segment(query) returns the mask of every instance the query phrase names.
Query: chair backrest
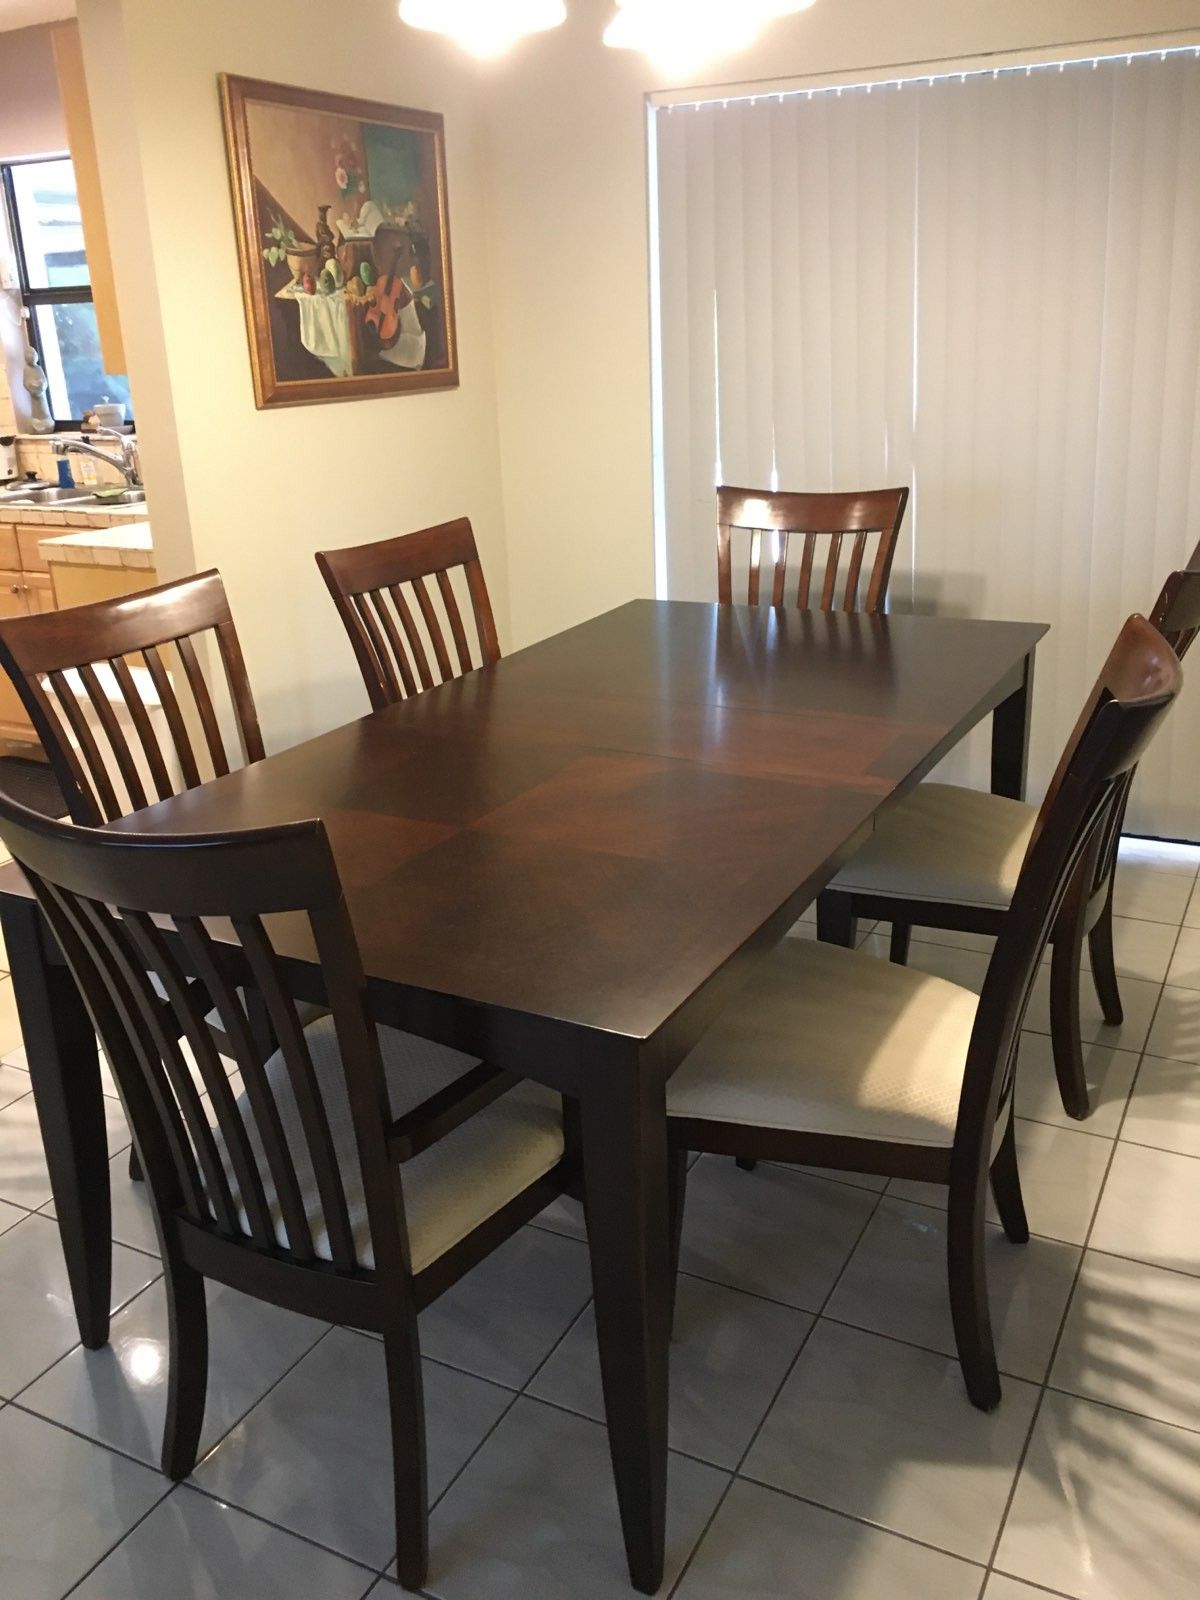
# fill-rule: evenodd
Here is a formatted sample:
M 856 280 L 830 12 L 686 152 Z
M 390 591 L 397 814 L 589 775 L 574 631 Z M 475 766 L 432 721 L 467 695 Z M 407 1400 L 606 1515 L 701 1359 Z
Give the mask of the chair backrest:
M 1149 615 L 1149 621 L 1157 627 L 1181 661 L 1200 632 L 1200 545 L 1197 545 L 1185 567 L 1169 574 Z M 1137 772 L 1136 765 L 1125 777 L 1122 791 L 1113 804 L 1088 882 L 1086 891 L 1089 901 L 1096 901 L 1111 894 L 1128 803 Z
M 263 743 L 238 638 L 220 574 L 214 570 L 132 595 L 58 611 L 0 621 L 0 658 L 24 703 L 53 768 L 73 822 L 94 827 L 231 770 L 219 716 L 195 643 L 208 633 L 215 637 L 244 762 L 263 758 Z
M 793 536 L 803 539 L 798 574 L 793 588 L 795 606 L 804 609 L 880 612 L 884 609 L 896 545 L 909 495 L 908 487 L 843 493 L 796 493 L 725 487 L 718 488 L 718 599 L 723 604 L 733 603 L 733 533 L 740 530 L 750 533 L 746 603 L 758 606 L 761 596 L 774 606 L 788 605 L 788 557 Z M 813 581 L 819 542 L 823 544 L 819 588 L 814 599 Z M 769 591 L 764 590 L 760 575 L 765 564 L 770 570 Z M 866 560 L 870 538 L 876 539 L 874 559 Z M 841 572 L 842 554 L 848 544 L 849 559 Z M 764 560 L 764 539 L 770 537 Z
M 425 530 L 369 544 L 317 553 L 316 559 L 351 642 L 373 709 L 378 709 L 500 658 L 500 649 L 486 583 L 469 519 L 462 518 Z M 474 619 L 475 656 L 471 649 L 452 577 L 461 568 Z M 446 637 L 447 626 L 457 662 L 452 664 Z M 425 580 L 434 579 L 437 601 Z
M 1183 679 L 1178 659 L 1160 632 L 1144 618 L 1135 614 L 1123 626 L 1073 732 L 1041 806 L 1011 904 L 989 963 L 973 1030 L 955 1145 L 956 1158 L 970 1162 L 990 1151 L 990 1130 L 1010 1091 L 1018 1037 L 1036 974 L 1056 919 L 1078 872 L 1086 877 L 1104 843 L 1108 818 L 1123 794 L 1126 781 L 1175 700 Z
M 323 823 L 312 821 L 225 835 L 177 837 L 110 833 L 51 821 L 0 795 L 0 835 L 25 873 L 78 984 L 111 1064 L 159 1216 L 194 1225 L 235 1246 L 309 1265 L 319 1260 L 348 1275 L 362 1268 L 326 1102 L 276 947 L 282 926 L 295 938 L 306 919 L 336 1031 L 359 1160 L 375 1266 L 406 1269 L 402 1200 L 386 1151 L 388 1099 L 375 1031 L 368 1021 L 364 972 Z M 287 1071 L 272 1079 L 253 1040 L 246 991 L 262 998 Z M 215 1007 L 241 1073 L 245 1096 L 237 1099 L 204 1017 Z M 190 1069 L 180 1042 L 190 1045 L 202 1089 Z M 210 918 L 222 918 L 220 940 L 204 924 Z

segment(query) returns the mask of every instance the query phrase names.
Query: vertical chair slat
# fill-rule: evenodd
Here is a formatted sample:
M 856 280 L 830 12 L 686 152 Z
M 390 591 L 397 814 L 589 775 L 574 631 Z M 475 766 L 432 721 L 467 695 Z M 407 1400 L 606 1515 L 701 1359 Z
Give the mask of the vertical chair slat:
M 314 1252 L 312 1236 L 293 1159 L 265 1070 L 254 1044 L 243 1007 L 215 957 L 203 925 L 197 919 L 177 918 L 175 922 L 191 964 L 212 998 L 242 1074 L 247 1099 L 267 1161 L 291 1252 L 301 1258 L 312 1259 Z
M 464 674 L 472 670 L 473 665 L 461 615 L 448 572 L 440 568 L 436 575 L 436 579 L 450 625 L 461 670 Z
M 227 616 L 216 624 L 215 631 L 227 687 L 233 707 L 243 762 L 249 764 L 265 758 L 265 750 L 238 635 L 231 618 Z
M 287 993 L 275 953 L 258 918 L 234 919 L 234 926 L 263 999 L 285 1063 L 311 1159 L 335 1267 L 343 1271 L 353 1270 L 357 1261 L 346 1196 L 341 1177 L 336 1149 L 307 1043 L 293 1004 Z
M 147 647 L 142 654 L 164 712 L 176 757 L 179 762 L 185 788 L 199 787 L 201 780 L 194 753 L 171 677 L 157 647 Z
M 134 1045 L 144 1083 L 153 1098 L 166 1135 L 169 1153 L 186 1203 L 202 1216 L 208 1213 L 204 1183 L 177 1099 L 170 1100 L 160 1075 L 152 1069 L 156 1055 L 161 1060 L 148 1015 L 145 992 L 151 988 L 144 972 L 123 955 L 116 934 L 115 919 L 108 909 L 77 895 L 69 902 L 47 886 L 78 933 L 102 959 L 107 970 L 102 972 L 112 998 L 122 1013 L 129 1038 Z
M 867 534 L 865 530 L 857 534 L 854 541 L 844 594 L 842 609 L 848 613 L 857 609 L 856 603 L 867 539 Z
M 157 792 L 157 799 L 165 799 L 175 792 L 143 698 L 139 692 L 131 670 L 123 656 L 116 656 L 108 662 L 113 672 L 132 720 Z
M 230 1160 L 251 1237 L 261 1249 L 275 1247 L 274 1226 L 253 1150 L 224 1064 L 216 1048 L 210 1028 L 193 989 L 171 949 L 151 919 L 143 913 L 123 912 L 127 927 L 149 970 L 156 972 L 193 1053 Z M 241 1222 L 235 1216 L 234 1232 L 241 1231 Z
M 183 665 L 215 775 L 220 776 L 227 775 L 230 770 L 210 693 L 198 660 L 192 639 L 182 635 L 174 641 Z
M 62 671 L 51 671 L 47 675 L 61 710 L 73 734 L 87 767 L 102 813 L 96 821 L 112 820 L 121 815 L 124 809 L 119 803 L 105 764 L 78 699 Z
M 762 534 L 760 530 L 754 529 L 751 534 L 748 575 L 748 604 L 754 606 L 759 603 Z
M 84 663 L 77 669 L 82 683 L 109 745 L 128 795 L 131 809 L 142 809 L 149 803 L 131 752 L 118 723 L 111 703 L 103 688 L 93 665 Z
M 804 609 L 809 608 L 811 596 L 811 585 L 816 543 L 816 535 L 810 531 L 805 533 L 802 559 L 797 591 L 797 607 Z
M 398 699 L 416 692 L 416 685 L 405 645 L 398 630 L 392 608 L 388 604 L 386 593 L 382 590 L 370 591 L 369 597 L 373 604 L 385 630 L 395 671 L 389 670 L 387 679 L 392 697 Z M 399 683 L 395 673 L 399 672 Z
M 391 698 L 399 698 L 400 684 L 396 670 L 396 663 L 388 651 L 384 630 L 387 621 L 385 609 L 377 592 L 370 592 L 355 598 L 355 608 L 366 634 L 372 654 Z
M 732 604 L 732 560 L 731 531 L 728 525 L 721 524 L 718 529 L 718 601 L 723 604 Z
M 411 650 L 423 690 L 434 687 L 434 682 L 422 640 L 406 596 L 399 584 L 389 585 L 389 592 L 395 605 Z
M 480 645 L 482 662 L 486 665 L 499 661 L 501 653 L 494 618 L 481 562 L 476 558 L 466 562 L 465 571 Z
M 776 533 L 776 554 L 771 604 L 776 607 L 783 607 L 785 600 L 785 586 L 789 539 L 789 531 L 785 529 Z
M 435 656 L 441 676 L 441 681 L 446 683 L 453 674 L 448 654 L 446 650 L 442 629 L 423 577 L 417 577 L 412 580 L 412 588 L 417 600 Z
M 821 609 L 827 611 L 833 609 L 834 598 L 843 536 L 842 532 L 835 532 L 829 536 L 829 547 L 822 590 Z

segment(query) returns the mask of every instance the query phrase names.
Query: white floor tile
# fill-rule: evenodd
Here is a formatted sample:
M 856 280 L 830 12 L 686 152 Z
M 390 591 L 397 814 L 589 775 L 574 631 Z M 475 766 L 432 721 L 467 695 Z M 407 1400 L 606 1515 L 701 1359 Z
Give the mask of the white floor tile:
M 1083 1044 L 1082 1051 L 1092 1110 L 1088 1118 L 1081 1122 L 1071 1117 L 1064 1109 L 1054 1068 L 1053 1045 L 1049 1034 L 1024 1031 L 1021 1036 L 1017 1075 L 1017 1112 L 1023 1118 L 1110 1137 L 1116 1137 L 1138 1064 L 1138 1053 L 1096 1044 Z
M 22 1037 L 12 980 L 8 976 L 0 979 L 0 1058 L 8 1059 L 13 1051 L 22 1045 Z
M 1200 1157 L 1200 1064 L 1162 1059 L 1147 1055 L 1142 1060 L 1121 1135 L 1122 1141 L 1147 1145 Z
M 990 958 L 987 954 L 944 944 L 926 943 L 914 939 L 911 945 L 908 965 L 916 969 L 936 975 L 976 992 L 980 992 L 988 969 Z
M 1114 915 L 1162 922 L 1178 926 L 1185 912 L 1196 879 L 1189 871 L 1173 872 L 1138 863 L 1128 864 L 1118 863 L 1113 900 Z
M 1085 1240 L 1101 1190 L 1113 1141 L 1077 1130 L 1081 1123 L 1062 1128 L 1016 1118 L 1016 1134 L 1019 1173 L 1030 1231 L 1043 1237 L 1081 1246 Z M 890 1182 L 887 1194 L 946 1209 L 946 1187 L 895 1179 Z M 988 1219 L 996 1224 L 1000 1220 L 989 1195 Z
M 1190 928 L 1200 928 L 1200 884 L 1193 891 L 1183 918 L 1183 926 Z
M 1166 979 L 1173 987 L 1200 990 L 1200 928 L 1183 927 L 1179 930 L 1177 942 Z
M 210 1493 L 380 1571 L 395 1550 L 392 1462 L 383 1349 L 378 1341 L 336 1328 L 228 1435 L 197 1469 L 195 1481 Z M 511 1402 L 511 1392 L 426 1361 L 424 1369 L 431 1499 L 442 1491 Z
M 30 1214 L 23 1208 L 12 1205 L 8 1202 L 0 1201 L 0 1235 L 17 1224 Z
M 109 1165 L 113 1237 L 116 1241 L 155 1256 L 159 1253 L 148 1188 L 144 1181 L 133 1181 L 129 1175 L 129 1150 L 124 1150 L 111 1158 Z M 56 1214 L 51 1201 L 40 1208 L 40 1215 L 52 1217 Z
M 1028 1432 L 1038 1390 L 1015 1379 L 1006 1378 L 1001 1406 L 987 1416 L 969 1405 L 957 1361 L 822 1320 L 810 1337 L 746 1461 L 744 1475 L 975 1561 L 988 1559 Z
M 810 1311 L 818 1311 L 844 1265 L 877 1200 L 873 1194 L 850 1185 L 809 1177 L 794 1170 L 761 1162 L 753 1172 L 743 1172 L 728 1158 L 705 1156 L 692 1170 L 688 1183 L 681 1260 L 683 1271 Z
M 169 1482 L 157 1474 L 10 1406 L 0 1412 L 0 1593 L 15 1600 L 58 1600 L 168 1492 Z
M 722 1467 L 735 1468 L 774 1397 L 813 1321 L 810 1315 L 681 1274 L 678 1285 L 671 1363 L 670 1443 L 674 1448 Z M 529 1387 L 529 1393 L 601 1421 L 605 1420 L 593 1312 L 589 1308 Z
M 738 1480 L 733 1484 L 677 1591 L 677 1600 L 748 1600 L 752 1597 L 776 1600 L 922 1600 L 977 1600 L 981 1573 L 977 1566 L 754 1484 Z
M 956 1352 L 947 1286 L 945 1213 L 885 1196 L 826 1306 L 826 1316 L 953 1356 Z M 1045 1377 L 1081 1252 L 1075 1247 L 1035 1237 L 1025 1245 L 1010 1244 L 998 1227 L 987 1228 L 987 1268 L 993 1328 L 1001 1371 L 1039 1383 Z
M 587 1235 L 582 1203 L 561 1194 L 535 1218 L 535 1225 L 571 1238 L 586 1241 Z
M 519 1399 L 436 1508 L 431 1519 L 432 1556 L 428 1592 L 442 1600 L 627 1600 L 630 1590 L 605 1430 L 598 1424 L 525 1398 Z M 680 1455 L 670 1458 L 664 1595 L 668 1592 L 701 1535 L 728 1481 L 726 1474 Z
M 1148 1054 L 1200 1064 L 1200 990 L 1165 986 L 1161 992 L 1161 1000 L 1145 1047 Z
M 524 1228 L 425 1311 L 420 1318 L 421 1347 L 424 1355 L 510 1387 L 522 1388 L 583 1309 L 591 1295 L 591 1266 L 586 1244 L 536 1228 Z
M 1107 1181 L 1090 1242 L 1093 1248 L 1176 1270 L 1200 1275 L 1200 1159 L 1119 1142 Z
M 33 1096 L 27 1095 L 0 1110 L 0 1197 L 35 1210 L 50 1199 L 51 1190 Z M 110 1155 L 128 1147 L 131 1138 L 119 1103 L 105 1098 L 103 1103 Z
M 79 1342 L 68 1278 L 54 1222 L 31 1214 L 0 1235 L 0 1395 L 13 1397 Z M 119 1246 L 113 1252 L 113 1310 L 118 1308 L 146 1287 L 159 1273 L 159 1262 Z
M 0 1109 L 31 1092 L 31 1081 L 27 1072 L 16 1066 L 0 1062 Z
M 160 1504 L 73 1592 L 71 1600 L 192 1600 L 361 1600 L 374 1578 L 368 1571 L 182 1485 Z
M 36 1413 L 156 1467 L 160 1462 L 169 1370 L 166 1298 L 161 1280 L 128 1305 L 113 1321 L 109 1344 L 98 1352 L 76 1347 L 23 1393 L 21 1403 Z M 249 1298 L 225 1286 L 210 1283 L 208 1388 L 200 1454 L 205 1454 L 325 1332 L 327 1325 Z
M 1115 1027 L 1105 1023 L 1090 975 L 1083 973 L 1080 978 L 1080 1032 L 1084 1043 L 1097 1043 L 1125 1050 L 1140 1051 L 1144 1047 L 1161 990 L 1161 984 L 1130 978 L 1121 980 L 1120 987 L 1124 1012 L 1124 1021 Z M 1050 1033 L 1050 971 L 1043 965 L 1035 979 L 1025 1023 L 1026 1029 L 1046 1034 Z
M 1113 923 L 1114 962 L 1119 982 L 1125 978 L 1160 983 L 1166 978 L 1177 934 L 1177 924 L 1114 916 Z M 1090 947 L 1085 939 L 1082 950 L 1082 964 L 1085 971 L 1091 971 Z
M 989 1578 L 980 1600 L 1048 1600 L 1052 1592 L 1040 1587 L 1035 1587 L 994 1572 Z
M 1200 1327 L 1200 1278 L 1089 1250 L 1086 1254 L 1049 1381 L 1056 1388 L 1200 1431 L 1200 1361 L 1197 1357 L 1197 1331 Z
M 1200 1435 L 1083 1400 L 1048 1392 L 1038 1419 L 995 1562 L 998 1569 L 1086 1600 L 1161 1600 L 1194 1592 L 1200 1561 L 1200 1518 L 1197 1513 L 1200 1472 Z

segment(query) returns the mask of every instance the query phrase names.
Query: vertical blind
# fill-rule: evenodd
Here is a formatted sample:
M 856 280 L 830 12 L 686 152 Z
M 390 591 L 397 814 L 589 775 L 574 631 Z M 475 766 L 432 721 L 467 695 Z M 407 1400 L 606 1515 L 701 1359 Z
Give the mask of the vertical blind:
M 894 570 L 890 609 L 1050 622 L 1036 668 L 1030 795 L 1038 798 L 1123 617 L 1150 608 L 1163 579 L 1200 541 L 1200 59 L 1191 51 L 659 109 L 656 116 L 660 506 L 668 594 L 697 600 L 715 597 L 715 483 L 814 490 L 911 485 L 912 500 Z M 1128 819 L 1134 831 L 1200 840 L 1200 686 L 1192 685 L 1143 766 Z M 986 729 L 952 755 L 938 775 L 987 787 Z

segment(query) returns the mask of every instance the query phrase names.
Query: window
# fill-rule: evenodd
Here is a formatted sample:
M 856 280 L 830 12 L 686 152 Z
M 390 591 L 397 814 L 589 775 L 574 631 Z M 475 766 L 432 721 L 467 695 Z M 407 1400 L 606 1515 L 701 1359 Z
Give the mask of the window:
M 69 159 L 61 158 L 0 165 L 6 213 L 15 251 L 20 295 L 29 312 L 29 334 L 47 376 L 50 407 L 59 427 L 78 426 L 85 412 L 102 400 L 124 404 L 131 415 L 131 401 L 127 377 L 105 372 L 94 309 L 73 166 Z

